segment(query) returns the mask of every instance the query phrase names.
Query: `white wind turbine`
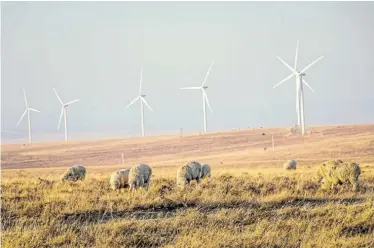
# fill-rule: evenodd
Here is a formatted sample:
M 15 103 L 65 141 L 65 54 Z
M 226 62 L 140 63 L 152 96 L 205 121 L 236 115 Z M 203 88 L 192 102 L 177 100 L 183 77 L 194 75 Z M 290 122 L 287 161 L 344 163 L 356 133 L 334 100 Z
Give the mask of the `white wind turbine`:
M 202 99 L 203 109 L 204 127 L 204 132 L 207 132 L 207 123 L 206 108 L 206 104 L 207 104 L 210 111 L 212 114 L 212 112 L 208 98 L 205 90 L 209 87 L 205 85 L 206 81 L 211 69 L 213 64 L 214 64 L 214 60 L 213 60 L 207 72 L 204 80 L 201 86 L 195 87 L 184 87 L 180 89 L 198 89 L 202 91 Z
M 323 56 L 321 56 L 308 65 L 303 69 L 299 71 L 297 70 L 298 48 L 299 41 L 297 41 L 296 51 L 295 58 L 294 66 L 293 68 L 278 56 L 277 57 L 287 68 L 291 70 L 292 73 L 273 87 L 274 88 L 285 82 L 291 78 L 291 77 L 295 76 L 296 82 L 296 109 L 298 125 L 299 127 L 301 124 L 301 131 L 304 136 L 305 133 L 305 129 L 304 106 L 304 97 L 303 84 L 305 84 L 312 92 L 316 92 L 313 89 L 302 77 L 306 75 L 305 72 L 307 70 L 313 65 L 323 58 Z
M 32 140 L 31 131 L 31 124 L 30 111 L 39 112 L 40 114 L 40 111 L 33 108 L 30 108 L 28 105 L 26 94 L 24 88 L 23 90 L 24 96 L 26 108 L 24 112 L 16 125 L 16 127 L 17 127 L 23 118 L 26 114 L 26 112 L 28 116 L 28 120 L 29 136 L 29 142 L 30 144 Z
M 62 116 L 64 116 L 64 120 L 65 134 L 65 141 L 69 140 L 68 139 L 68 135 L 67 120 L 67 107 L 71 104 L 80 101 L 80 99 L 78 99 L 68 102 L 64 104 L 58 94 L 56 90 L 53 88 L 54 91 L 58 99 L 62 106 L 61 112 L 59 120 L 57 129 L 59 130 L 61 121 L 62 120 Z
M 142 83 L 143 67 L 141 70 L 140 81 L 139 96 L 135 97 L 125 108 L 127 108 L 140 99 L 140 106 L 141 122 L 142 136 L 145 136 L 144 127 L 144 108 L 143 103 L 153 112 L 152 108 L 150 106 L 145 99 L 146 95 L 144 94 L 142 94 Z

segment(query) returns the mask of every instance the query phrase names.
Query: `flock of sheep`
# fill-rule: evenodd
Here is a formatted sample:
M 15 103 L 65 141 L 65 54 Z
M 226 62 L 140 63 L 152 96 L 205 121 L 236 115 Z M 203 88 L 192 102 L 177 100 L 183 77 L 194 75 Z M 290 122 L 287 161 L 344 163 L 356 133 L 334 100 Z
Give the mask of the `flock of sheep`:
M 110 187 L 114 190 L 127 187 L 128 185 L 131 189 L 135 189 L 141 187 L 148 189 L 150 184 L 152 173 L 152 169 L 149 165 L 143 164 L 138 164 L 128 169 L 123 169 L 113 172 L 110 177 L 109 184 L 110 182 Z M 177 175 L 177 184 L 182 187 L 187 184 L 189 184 L 192 180 L 196 180 L 197 184 L 199 184 L 201 179 L 206 178 L 210 179 L 211 175 L 211 170 L 210 166 L 206 164 L 202 165 L 199 162 L 193 161 L 189 163 L 178 168 Z M 72 167 L 67 169 L 61 177 L 61 182 L 70 181 L 84 180 L 86 174 L 86 168 L 80 165 L 76 165 Z
M 327 189 L 333 189 L 335 185 L 346 183 L 350 183 L 353 187 L 354 192 L 358 190 L 358 183 L 361 172 L 359 165 L 355 163 L 345 163 L 341 160 L 332 160 L 323 163 L 317 171 L 315 179 L 322 184 L 322 188 Z M 109 182 L 112 189 L 115 190 L 122 188 L 130 187 L 130 189 L 134 189 L 141 187 L 149 189 L 152 173 L 152 169 L 149 165 L 143 164 L 138 164 L 128 169 L 123 169 L 116 171 L 111 174 Z M 201 179 L 206 178 L 211 179 L 211 167 L 206 164 L 201 165 L 199 162 L 193 161 L 177 168 L 177 185 L 182 187 L 194 180 L 199 184 Z M 75 165 L 65 171 L 61 177 L 61 181 L 71 181 L 84 180 L 86 173 L 86 168 L 80 165 Z M 284 170 L 296 170 L 296 160 L 289 160 L 284 163 Z

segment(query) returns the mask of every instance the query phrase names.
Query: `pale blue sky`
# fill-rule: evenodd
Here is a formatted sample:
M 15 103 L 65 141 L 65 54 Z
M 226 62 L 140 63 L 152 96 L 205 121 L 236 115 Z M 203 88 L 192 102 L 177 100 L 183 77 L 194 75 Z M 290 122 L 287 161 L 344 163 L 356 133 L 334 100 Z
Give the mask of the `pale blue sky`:
M 374 28 L 374 2 L 110 2 L 2 2 L 2 47 L 2 134 L 4 139 L 14 132 L 27 137 L 27 122 L 25 118 L 17 129 L 16 124 L 24 110 L 22 87 L 26 90 L 30 107 L 38 109 L 43 113 L 32 113 L 32 126 L 36 140 L 42 140 L 42 133 L 55 134 L 54 139 L 63 140 L 63 128 L 56 130 L 61 107 L 51 87 L 55 87 L 65 102 L 78 98 L 82 101 L 68 107 L 69 127 L 72 139 L 81 137 L 85 133 L 101 133 L 101 137 L 106 135 L 140 135 L 139 102 L 128 109 L 123 108 L 138 94 L 140 71 L 144 67 L 143 87 L 146 98 L 154 111 L 145 110 L 146 130 L 147 134 L 177 133 L 182 126 L 185 132 L 203 131 L 201 93 L 197 91 L 182 91 L 180 87 L 200 85 L 211 62 L 215 58 L 215 63 L 207 81 L 209 98 L 214 115 L 208 115 L 208 129 L 213 131 L 254 126 L 283 126 L 292 125 L 296 122 L 295 103 L 295 80 L 291 79 L 276 89 L 271 88 L 289 74 L 289 70 L 277 60 L 275 56 L 281 56 L 288 64 L 293 64 L 296 42 L 299 38 L 299 69 L 324 54 L 323 59 L 307 71 L 306 79 L 316 92 L 305 89 L 305 122 L 310 125 L 368 123 L 374 123 Z

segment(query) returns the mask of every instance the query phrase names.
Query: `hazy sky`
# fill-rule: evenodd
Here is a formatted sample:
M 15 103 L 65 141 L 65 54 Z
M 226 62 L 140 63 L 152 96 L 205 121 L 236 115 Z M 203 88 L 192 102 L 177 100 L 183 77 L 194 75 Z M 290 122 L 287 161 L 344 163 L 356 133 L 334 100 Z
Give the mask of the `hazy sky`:
M 297 39 L 300 40 L 298 66 L 300 70 L 322 54 L 323 59 L 307 71 L 306 80 L 317 92 L 305 88 L 305 118 L 308 125 L 374 123 L 374 14 L 374 2 L 368 2 L 20 2 L 1 2 L 2 96 L 2 134 L 5 139 L 15 131 L 27 136 L 27 122 L 26 117 L 16 129 L 16 124 L 25 109 L 22 88 L 25 88 L 30 107 L 38 109 L 43 113 L 32 113 L 32 126 L 36 139 L 44 133 L 57 134 L 56 139 L 63 139 L 63 128 L 56 130 L 61 106 L 52 90 L 54 86 L 65 102 L 78 98 L 82 100 L 68 107 L 68 125 L 73 138 L 79 138 L 78 133 L 100 133 L 115 135 L 140 135 L 140 102 L 127 109 L 123 108 L 138 94 L 140 71 L 143 66 L 143 91 L 154 112 L 145 109 L 145 124 L 148 134 L 179 132 L 182 126 L 184 133 L 203 130 L 201 91 L 180 91 L 180 87 L 201 85 L 211 61 L 216 60 L 206 84 L 210 87 L 207 91 L 213 113 L 208 115 L 208 130 L 218 130 L 259 126 L 283 126 L 292 125 L 296 122 L 295 103 L 295 80 L 291 79 L 276 89 L 271 88 L 291 72 L 275 56 L 279 56 L 293 66 Z

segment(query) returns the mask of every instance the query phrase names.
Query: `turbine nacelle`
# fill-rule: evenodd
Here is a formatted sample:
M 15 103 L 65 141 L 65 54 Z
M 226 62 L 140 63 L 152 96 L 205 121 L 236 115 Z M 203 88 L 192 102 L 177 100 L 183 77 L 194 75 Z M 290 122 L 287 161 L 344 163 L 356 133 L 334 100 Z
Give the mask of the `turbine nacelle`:
M 281 81 L 274 86 L 272 87 L 275 88 L 283 83 L 287 81 L 294 76 L 299 77 L 305 76 L 305 74 L 304 72 L 310 68 L 313 65 L 323 58 L 323 56 L 321 56 L 308 65 L 303 69 L 299 71 L 295 68 L 297 68 L 298 46 L 299 40 L 297 43 L 295 59 L 294 67 L 292 67 L 288 64 L 281 58 L 278 55 L 277 57 L 291 72 L 291 74 L 289 75 Z M 303 78 L 301 83 L 303 83 L 313 92 L 315 92 L 313 88 L 312 88 Z
M 204 85 L 202 88 L 203 89 L 207 89 L 209 87 Z

